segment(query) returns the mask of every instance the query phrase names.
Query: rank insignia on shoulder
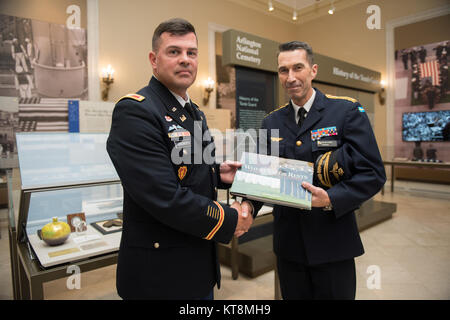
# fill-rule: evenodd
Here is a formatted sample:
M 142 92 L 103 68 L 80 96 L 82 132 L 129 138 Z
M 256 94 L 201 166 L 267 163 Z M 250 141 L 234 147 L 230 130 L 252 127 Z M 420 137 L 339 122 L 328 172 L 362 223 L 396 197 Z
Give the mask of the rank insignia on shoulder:
M 359 112 L 365 112 L 365 109 L 362 107 L 358 107 Z
M 283 138 L 281 137 L 271 137 L 271 141 L 273 141 L 278 142 L 283 140 Z
M 133 93 L 131 93 L 121 97 L 117 102 L 121 101 L 122 99 L 129 98 L 140 102 L 146 99 L 145 98 L 145 97 L 141 95 Z
M 328 94 L 326 94 L 326 97 L 330 99 L 339 99 L 346 100 L 350 101 L 354 103 L 358 101 L 357 100 L 353 98 L 345 96 L 336 96 Z
M 183 181 L 183 179 L 186 175 L 187 171 L 187 167 L 185 166 L 181 166 L 178 170 L 178 176 L 181 182 L 182 179 Z
M 267 114 L 266 114 L 264 118 L 275 112 L 280 110 L 284 108 L 289 105 L 289 103 L 285 103 L 287 104 L 281 106 Z

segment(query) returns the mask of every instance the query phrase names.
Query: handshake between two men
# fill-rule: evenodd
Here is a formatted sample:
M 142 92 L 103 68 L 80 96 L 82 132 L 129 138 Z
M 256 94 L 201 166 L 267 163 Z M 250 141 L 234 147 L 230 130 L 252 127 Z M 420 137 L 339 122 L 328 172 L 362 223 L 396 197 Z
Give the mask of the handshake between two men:
M 238 221 L 235 232 L 235 236 L 239 237 L 248 231 L 251 226 L 253 222 L 253 208 L 251 204 L 247 201 L 242 201 L 242 203 L 236 201 L 230 206 L 238 211 Z M 237 170 L 243 165 L 239 162 L 231 161 L 226 161 L 220 165 L 220 175 L 222 183 L 232 184 Z

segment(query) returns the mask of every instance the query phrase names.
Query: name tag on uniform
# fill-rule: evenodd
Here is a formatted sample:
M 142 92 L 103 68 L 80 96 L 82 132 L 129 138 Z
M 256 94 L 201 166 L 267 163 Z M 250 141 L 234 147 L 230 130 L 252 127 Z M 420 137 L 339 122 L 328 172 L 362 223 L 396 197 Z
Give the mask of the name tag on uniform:
M 337 140 L 318 140 L 317 142 L 317 146 L 320 147 L 337 147 L 338 145 Z
M 189 131 L 176 131 L 174 132 L 169 132 L 168 135 L 170 139 L 174 138 L 183 137 L 187 137 L 191 135 Z

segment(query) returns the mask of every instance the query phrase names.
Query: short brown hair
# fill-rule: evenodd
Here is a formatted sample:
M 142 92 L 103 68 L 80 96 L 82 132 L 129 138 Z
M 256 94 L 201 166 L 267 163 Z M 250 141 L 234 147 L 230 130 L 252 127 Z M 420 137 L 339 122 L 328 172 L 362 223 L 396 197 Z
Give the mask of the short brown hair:
M 193 25 L 185 19 L 179 18 L 175 18 L 165 21 L 158 25 L 154 32 L 152 40 L 152 49 L 155 53 L 159 47 L 159 40 L 161 36 L 164 32 L 168 32 L 172 35 L 184 35 L 190 33 L 194 33 L 196 37 L 195 29 Z
M 279 49 L 278 56 L 280 52 L 290 51 L 299 50 L 304 50 L 306 51 L 308 63 L 312 66 L 314 62 L 314 57 L 313 52 L 311 47 L 308 43 L 299 41 L 292 41 L 284 43 L 283 43 L 279 45 Z

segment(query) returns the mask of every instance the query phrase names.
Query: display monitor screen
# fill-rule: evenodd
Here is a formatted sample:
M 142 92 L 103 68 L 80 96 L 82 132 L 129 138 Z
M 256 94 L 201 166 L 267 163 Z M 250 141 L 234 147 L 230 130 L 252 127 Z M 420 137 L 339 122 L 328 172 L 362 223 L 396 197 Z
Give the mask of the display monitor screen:
M 419 112 L 403 113 L 402 124 L 402 133 L 403 141 L 449 141 L 450 121 L 450 110 L 445 110 L 443 111 Z

